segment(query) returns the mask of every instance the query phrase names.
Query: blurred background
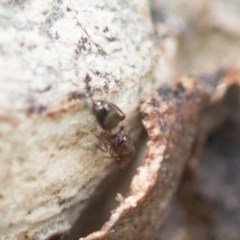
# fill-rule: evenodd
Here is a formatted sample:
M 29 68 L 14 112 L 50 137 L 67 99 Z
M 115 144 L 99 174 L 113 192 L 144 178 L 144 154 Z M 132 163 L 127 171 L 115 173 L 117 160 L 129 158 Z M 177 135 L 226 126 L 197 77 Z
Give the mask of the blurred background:
M 240 131 L 238 114 L 240 105 L 239 91 L 238 87 L 233 87 L 224 100 L 230 110 L 229 116 L 219 125 L 209 132 L 200 152 L 198 160 L 187 168 L 176 196 L 170 208 L 168 217 L 158 236 L 158 240 L 240 240 L 240 234 L 240 164 Z M 226 77 L 226 71 L 239 69 L 240 39 L 240 1 L 236 0 L 227 1 L 223 0 L 176 0 L 168 1 L 152 0 L 153 19 L 156 24 L 156 31 L 159 38 L 164 38 L 169 35 L 177 38 L 177 55 L 175 66 L 178 72 L 183 72 L 198 77 L 205 84 L 222 79 Z M 239 81 L 239 72 L 230 76 L 232 81 Z

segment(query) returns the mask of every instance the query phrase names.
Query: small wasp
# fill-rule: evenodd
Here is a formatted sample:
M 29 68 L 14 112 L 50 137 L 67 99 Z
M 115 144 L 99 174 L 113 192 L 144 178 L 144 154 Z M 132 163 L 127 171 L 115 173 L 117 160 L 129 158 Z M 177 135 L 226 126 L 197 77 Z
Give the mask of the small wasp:
M 99 142 L 97 146 L 101 151 L 109 153 L 110 157 L 114 158 L 117 164 L 118 164 L 122 167 L 126 165 L 133 156 L 135 149 L 132 140 L 128 136 L 128 135 L 123 132 L 123 127 L 121 126 L 118 132 L 114 133 L 111 132 L 125 117 L 124 113 L 114 104 L 100 100 L 94 102 L 93 107 L 93 113 L 95 116 L 98 123 L 103 130 L 98 134 L 93 134 L 98 138 Z
M 125 119 L 125 115 L 119 107 L 112 103 L 107 101 L 101 100 L 93 100 L 92 95 L 93 97 L 93 91 L 90 85 L 91 77 L 87 74 L 84 80 L 85 84 L 85 89 L 88 95 L 92 102 L 92 112 L 96 119 L 99 125 L 103 130 L 98 134 L 92 133 L 97 137 L 99 141 L 97 146 L 101 151 L 109 153 L 110 157 L 115 159 L 120 166 L 124 166 L 127 161 L 134 155 L 135 149 L 133 143 L 129 137 L 123 131 L 122 125 L 117 133 L 110 132 L 119 125 L 119 123 Z M 78 96 L 82 96 L 82 94 L 77 93 L 73 93 L 70 95 L 71 99 L 77 98 Z

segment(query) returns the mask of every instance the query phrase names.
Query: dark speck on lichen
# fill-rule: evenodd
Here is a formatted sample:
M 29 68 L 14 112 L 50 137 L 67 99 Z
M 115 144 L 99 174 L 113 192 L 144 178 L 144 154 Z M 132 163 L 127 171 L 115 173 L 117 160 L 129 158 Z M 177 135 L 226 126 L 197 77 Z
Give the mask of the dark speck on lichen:
M 104 34 L 105 33 L 109 31 L 108 27 L 105 27 L 103 30 Z
M 103 87 L 106 93 L 107 91 L 108 93 L 109 87 L 108 85 L 107 82 L 104 82 L 104 86 Z
M 88 39 L 89 38 L 85 37 L 82 36 L 78 41 L 76 45 L 75 51 L 74 49 L 76 55 L 78 55 L 82 53 L 87 53 L 91 52 L 92 48 L 91 44 Z
M 56 30 L 55 34 L 55 38 L 58 39 L 60 38 L 60 36 L 58 32 Z
M 49 11 L 49 10 L 46 9 L 42 11 L 43 16 L 44 15 L 47 15 Z
M 117 40 L 117 38 L 113 37 L 109 37 L 106 39 L 110 42 L 118 41 Z
M 69 101 L 74 100 L 76 100 L 79 99 L 77 100 L 84 99 L 86 98 L 86 93 L 78 91 L 72 91 L 74 92 L 70 92 L 68 95 L 68 99 Z
M 27 109 L 27 113 L 31 115 L 32 114 L 40 114 L 46 111 L 47 109 L 48 108 L 44 105 L 38 104 L 40 105 L 32 105 Z

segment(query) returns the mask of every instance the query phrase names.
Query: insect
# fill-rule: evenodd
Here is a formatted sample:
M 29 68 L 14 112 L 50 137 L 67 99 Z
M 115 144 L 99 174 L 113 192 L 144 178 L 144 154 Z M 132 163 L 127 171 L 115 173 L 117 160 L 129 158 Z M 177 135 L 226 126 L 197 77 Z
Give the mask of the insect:
M 125 115 L 119 107 L 113 103 L 103 100 L 94 100 L 93 97 L 94 91 L 90 85 L 91 77 L 87 74 L 84 80 L 85 84 L 85 89 L 87 96 L 91 99 L 92 103 L 92 112 L 95 117 L 97 122 L 102 129 L 102 130 L 99 134 L 93 133 L 91 130 L 90 133 L 92 133 L 96 136 L 99 141 L 97 145 L 98 149 L 104 152 L 109 154 L 109 157 L 114 158 L 116 162 L 121 166 L 124 166 L 131 158 L 135 152 L 135 148 L 132 141 L 127 134 L 123 132 L 123 127 L 121 126 L 119 130 L 115 134 L 111 131 L 118 126 L 120 122 L 125 119 Z M 83 96 L 79 93 L 75 93 L 70 96 L 73 98 Z M 90 132 L 86 131 L 82 130 L 85 132 Z
M 125 119 L 125 115 L 119 107 L 118 107 L 114 104 L 113 103 L 102 100 L 93 101 L 92 99 L 93 104 L 93 108 L 92 109 L 93 113 L 96 118 L 97 121 L 101 128 L 107 131 L 110 131 L 116 127 L 119 123 Z
M 135 151 L 135 148 L 132 141 L 123 131 L 123 127 L 120 127 L 119 131 L 115 134 L 113 134 L 110 132 L 106 131 L 102 131 L 99 135 L 95 133 L 95 136 L 99 139 L 99 143 L 97 146 L 101 151 L 109 153 L 110 157 L 115 159 L 117 163 L 121 166 L 123 166 L 132 158 Z

